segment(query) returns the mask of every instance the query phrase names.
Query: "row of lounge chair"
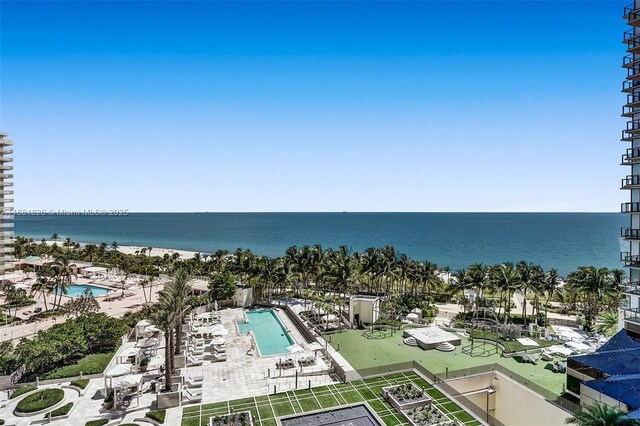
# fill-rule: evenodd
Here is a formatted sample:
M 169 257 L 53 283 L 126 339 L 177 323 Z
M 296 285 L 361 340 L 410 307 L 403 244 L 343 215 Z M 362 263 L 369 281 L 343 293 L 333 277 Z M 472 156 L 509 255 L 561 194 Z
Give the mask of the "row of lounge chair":
M 294 359 L 290 358 L 286 358 L 288 359 L 276 361 L 276 369 L 286 369 L 295 367 Z M 315 365 L 317 358 L 314 356 L 309 356 L 307 357 L 303 357 L 297 360 L 298 365 L 302 367 L 304 366 Z

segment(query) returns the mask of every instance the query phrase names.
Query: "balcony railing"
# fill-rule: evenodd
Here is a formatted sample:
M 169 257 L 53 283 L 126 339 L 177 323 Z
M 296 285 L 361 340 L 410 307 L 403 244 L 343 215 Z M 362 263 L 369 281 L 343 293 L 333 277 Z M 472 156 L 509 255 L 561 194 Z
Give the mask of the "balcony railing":
M 621 204 L 621 213 L 640 213 L 640 202 L 626 202 Z
M 623 43 L 627 44 L 627 53 L 636 53 L 640 52 L 640 33 L 636 34 L 634 28 L 625 32 L 623 36 Z
M 635 2 L 633 2 L 624 7 L 624 12 L 623 19 L 628 19 L 629 15 L 638 9 L 635 6 Z
M 640 175 L 629 175 L 627 176 L 621 180 L 621 189 L 631 189 L 635 188 L 640 187 Z
M 636 88 L 640 87 L 640 82 L 634 81 L 624 80 L 622 84 L 622 92 L 629 93 L 633 93 L 633 92 Z
M 622 229 L 621 227 L 621 237 L 625 239 L 634 239 L 632 240 L 640 239 L 640 229 L 627 227 L 623 227 Z
M 624 141 L 633 141 L 636 139 L 640 138 L 640 134 L 629 132 L 626 130 L 622 130 L 621 135 L 621 140 Z
M 623 287 L 622 291 L 627 294 L 638 295 L 640 295 L 640 282 L 630 282 L 626 284 Z
M 624 310 L 624 320 L 634 322 L 640 324 L 640 308 L 628 308 Z
M 620 260 L 625 263 L 623 264 L 627 267 L 640 267 L 640 255 L 632 255 L 628 252 L 623 252 L 621 253 L 620 254 Z
M 636 63 L 627 68 L 627 80 L 640 81 L 640 64 Z
M 631 165 L 635 163 L 640 162 L 640 148 L 627 148 L 626 153 L 622 155 L 621 162 L 622 165 Z

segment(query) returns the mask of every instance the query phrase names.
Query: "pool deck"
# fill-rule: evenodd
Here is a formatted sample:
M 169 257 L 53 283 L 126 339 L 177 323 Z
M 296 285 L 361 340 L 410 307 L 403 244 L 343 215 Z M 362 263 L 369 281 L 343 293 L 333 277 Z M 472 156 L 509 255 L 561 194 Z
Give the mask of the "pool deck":
M 276 355 L 260 357 L 253 350 L 253 355 L 247 355 L 247 351 L 252 347 L 252 337 L 248 335 L 239 335 L 236 326 L 238 320 L 242 321 L 242 309 L 225 309 L 220 311 L 222 315 L 222 325 L 230 331 L 226 337 L 227 361 L 221 362 L 214 362 L 206 361 L 200 366 L 187 367 L 181 371 L 183 375 L 204 376 L 203 393 L 202 400 L 210 403 L 234 399 L 261 395 L 273 392 L 274 386 L 280 391 L 296 390 L 295 371 L 302 372 L 320 372 L 329 368 L 325 361 L 318 357 L 316 365 L 308 367 L 284 370 L 281 377 L 275 367 L 275 363 L 280 359 L 289 358 L 297 359 L 306 356 L 314 355 L 313 351 L 306 350 L 295 354 Z M 325 373 L 312 376 L 300 377 L 298 381 L 298 389 L 306 387 L 310 381 L 312 386 L 318 386 L 335 383 L 335 380 Z M 301 347 L 305 348 L 304 339 L 287 317 L 280 311 L 276 310 L 276 314 L 292 337 Z

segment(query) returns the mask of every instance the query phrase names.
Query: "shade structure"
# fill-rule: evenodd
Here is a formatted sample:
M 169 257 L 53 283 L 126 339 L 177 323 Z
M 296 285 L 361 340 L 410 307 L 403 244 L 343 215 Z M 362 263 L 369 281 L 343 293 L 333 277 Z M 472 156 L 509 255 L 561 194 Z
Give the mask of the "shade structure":
M 140 351 L 140 348 L 131 347 L 126 349 L 125 349 L 117 355 L 121 358 L 124 357 L 129 357 L 138 355 Z
M 120 388 L 129 388 L 135 386 L 137 386 L 141 383 L 143 375 L 141 374 L 130 374 L 123 377 L 119 380 L 117 381 L 116 386 Z
M 303 352 L 304 350 L 302 347 L 297 344 L 294 344 L 289 346 L 288 345 L 287 350 L 291 353 L 296 353 Z
M 138 348 L 147 348 L 156 346 L 158 342 L 157 339 L 153 338 L 145 338 L 138 341 L 135 346 Z
M 161 331 L 159 328 L 153 325 L 151 325 L 149 326 L 144 328 L 143 333 L 146 335 L 154 334 Z
M 110 377 L 110 378 L 114 377 L 123 376 L 128 374 L 131 373 L 133 367 L 132 364 L 123 363 L 121 364 L 117 364 L 112 367 L 104 373 L 105 377 Z
M 153 324 L 149 321 L 145 319 L 141 320 L 136 324 L 136 327 L 146 327 L 151 325 Z
M 306 345 L 307 349 L 315 351 L 318 350 L 322 350 L 323 348 L 321 344 L 317 342 L 313 342 L 311 343 Z

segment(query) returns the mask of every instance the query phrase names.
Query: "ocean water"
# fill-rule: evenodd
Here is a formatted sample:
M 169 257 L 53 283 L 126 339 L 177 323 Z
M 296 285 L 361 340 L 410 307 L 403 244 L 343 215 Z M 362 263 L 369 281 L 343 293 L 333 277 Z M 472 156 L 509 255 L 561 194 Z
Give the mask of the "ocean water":
M 320 244 L 325 248 L 344 245 L 353 250 L 362 250 L 368 247 L 394 246 L 397 251 L 417 260 L 427 260 L 456 269 L 478 262 L 486 264 L 524 260 L 540 264 L 546 268 L 555 267 L 563 275 L 584 264 L 619 268 L 620 228 L 628 223 L 628 216 L 614 213 L 135 213 L 124 216 L 16 216 L 15 234 L 37 239 L 48 238 L 54 233 L 80 242 L 109 243 L 189 250 L 210 253 L 219 249 L 234 250 L 241 247 L 260 255 L 279 256 L 291 245 Z

